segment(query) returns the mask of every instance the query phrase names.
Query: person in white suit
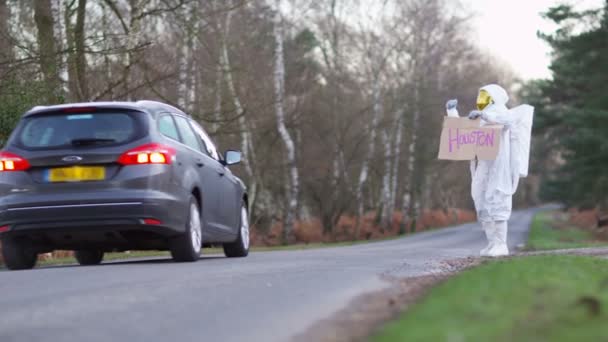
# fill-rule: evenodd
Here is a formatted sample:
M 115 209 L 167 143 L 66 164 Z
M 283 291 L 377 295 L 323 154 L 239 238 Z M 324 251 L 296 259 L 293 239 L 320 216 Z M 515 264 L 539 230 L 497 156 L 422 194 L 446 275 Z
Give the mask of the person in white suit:
M 480 256 L 505 256 L 509 254 L 507 243 L 508 222 L 512 211 L 512 197 L 517 189 L 519 178 L 527 176 L 532 119 L 534 108 L 528 105 L 523 105 L 509 110 L 506 105 L 509 100 L 507 92 L 500 86 L 492 84 L 482 87 L 479 91 L 477 102 L 477 110 L 471 111 L 468 118 L 472 120 L 480 119 L 480 125 L 499 124 L 504 126 L 501 137 L 499 151 L 495 160 L 472 160 L 470 165 L 472 178 L 471 192 L 478 218 L 489 244 L 480 252 Z M 449 100 L 446 104 L 447 116 L 458 117 L 457 100 Z

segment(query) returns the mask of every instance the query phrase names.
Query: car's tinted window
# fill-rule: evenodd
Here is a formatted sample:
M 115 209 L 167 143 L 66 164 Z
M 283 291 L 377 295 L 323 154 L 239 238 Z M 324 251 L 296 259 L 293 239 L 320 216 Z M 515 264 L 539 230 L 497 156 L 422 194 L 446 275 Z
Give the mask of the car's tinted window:
M 133 139 L 137 133 L 137 122 L 131 114 L 125 113 L 114 113 L 105 112 L 101 113 L 82 113 L 74 114 L 62 113 L 32 116 L 25 119 L 21 129 L 16 136 L 18 144 L 26 148 L 55 148 L 69 146 L 74 144 L 101 145 L 107 145 L 125 143 Z
M 179 141 L 179 135 L 177 129 L 173 120 L 171 116 L 169 115 L 165 115 L 160 117 L 158 121 L 158 126 L 160 133 L 166 136 L 175 140 Z
M 201 147 L 198 140 L 187 119 L 179 116 L 174 116 L 176 122 L 182 137 L 183 143 L 192 148 L 198 151 L 202 151 Z
M 208 136 L 204 130 L 195 122 L 194 121 L 192 125 L 195 131 L 202 141 L 208 154 L 213 158 L 217 160 L 220 160 L 220 158 L 216 148 L 213 142 Z

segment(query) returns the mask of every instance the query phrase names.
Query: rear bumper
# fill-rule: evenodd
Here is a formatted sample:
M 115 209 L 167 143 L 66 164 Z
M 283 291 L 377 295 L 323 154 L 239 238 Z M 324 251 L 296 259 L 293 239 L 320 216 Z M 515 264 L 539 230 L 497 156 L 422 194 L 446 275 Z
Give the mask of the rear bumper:
M 8 226 L 10 230 L 0 235 L 0 237 L 26 237 L 35 243 L 41 250 L 90 248 L 94 247 L 108 250 L 119 249 L 165 249 L 169 238 L 184 232 L 187 209 L 180 201 L 167 195 L 149 190 L 147 196 L 117 198 L 91 201 L 44 202 L 38 201 L 16 203 L 0 209 L 0 226 Z M 153 219 L 161 222 L 157 224 L 146 224 L 145 219 Z

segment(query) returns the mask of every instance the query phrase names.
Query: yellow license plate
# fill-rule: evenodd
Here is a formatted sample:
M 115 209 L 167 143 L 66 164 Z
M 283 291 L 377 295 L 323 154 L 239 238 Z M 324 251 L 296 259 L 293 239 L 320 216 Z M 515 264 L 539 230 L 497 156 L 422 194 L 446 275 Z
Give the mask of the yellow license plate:
M 84 167 L 76 166 L 74 167 L 58 168 L 54 168 L 49 170 L 48 178 L 49 182 L 69 182 L 92 181 L 105 180 L 105 167 Z

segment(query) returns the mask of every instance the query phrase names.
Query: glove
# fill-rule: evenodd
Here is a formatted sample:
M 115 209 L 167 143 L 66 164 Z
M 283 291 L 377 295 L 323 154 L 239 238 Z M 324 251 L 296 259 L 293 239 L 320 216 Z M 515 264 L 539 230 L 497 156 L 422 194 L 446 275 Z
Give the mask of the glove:
M 458 100 L 456 99 L 452 99 L 446 102 L 446 109 L 449 110 L 454 109 L 456 108 L 458 104 Z
M 480 111 L 471 111 L 469 115 L 468 116 L 469 119 L 474 120 L 475 120 L 481 117 L 483 113 Z

